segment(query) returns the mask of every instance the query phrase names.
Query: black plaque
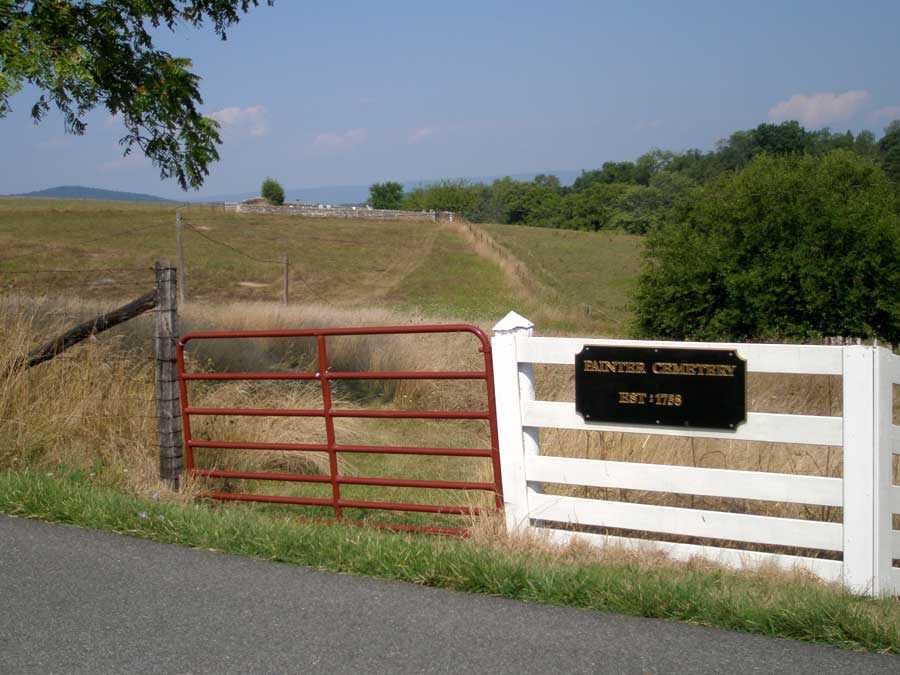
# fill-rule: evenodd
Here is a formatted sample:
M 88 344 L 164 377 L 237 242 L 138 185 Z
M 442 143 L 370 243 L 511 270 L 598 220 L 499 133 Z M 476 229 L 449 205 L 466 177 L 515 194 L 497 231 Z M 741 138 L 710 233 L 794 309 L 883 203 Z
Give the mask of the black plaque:
M 575 408 L 587 422 L 610 422 L 666 426 L 683 426 L 714 429 L 734 429 L 746 420 L 746 362 L 732 350 L 706 350 L 673 348 L 586 346 L 575 358 Z

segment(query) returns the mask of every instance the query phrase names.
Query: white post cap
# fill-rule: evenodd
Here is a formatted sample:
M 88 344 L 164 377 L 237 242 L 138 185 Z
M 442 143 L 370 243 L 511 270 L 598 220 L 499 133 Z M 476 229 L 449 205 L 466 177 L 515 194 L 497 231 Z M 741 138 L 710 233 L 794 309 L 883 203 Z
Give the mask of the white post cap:
M 528 331 L 529 335 L 533 331 L 534 325 L 531 321 L 515 312 L 511 310 L 503 319 L 494 326 L 493 331 L 493 335 L 498 335 L 511 334 L 523 331 Z

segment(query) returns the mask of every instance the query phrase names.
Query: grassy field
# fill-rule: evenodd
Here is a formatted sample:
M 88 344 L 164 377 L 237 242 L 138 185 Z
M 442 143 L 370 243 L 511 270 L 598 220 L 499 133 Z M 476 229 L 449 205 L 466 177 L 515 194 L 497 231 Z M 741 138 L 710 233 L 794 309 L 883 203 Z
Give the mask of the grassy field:
M 557 331 L 584 325 L 585 303 L 593 302 L 598 320 L 609 314 L 616 322 L 602 325 L 603 332 L 624 331 L 628 322 L 626 292 L 637 273 L 638 242 L 634 237 L 521 228 L 501 229 L 504 247 L 533 249 L 536 268 L 554 294 L 550 298 L 519 292 L 501 269 L 441 223 L 351 221 L 227 213 L 216 207 L 12 198 L 0 198 L 0 283 L 7 292 L 18 291 L 26 295 L 55 294 L 92 298 L 133 295 L 153 280 L 149 269 L 158 258 L 176 262 L 175 213 L 183 215 L 188 301 L 202 303 L 244 300 L 275 301 L 281 298 L 283 254 L 290 256 L 292 302 L 325 304 L 343 308 L 382 307 L 402 312 L 461 319 L 491 325 L 513 308 L 523 313 L 540 313 L 548 303 L 557 310 L 547 314 L 542 330 Z M 38 270 L 75 270 L 71 273 L 36 274 Z M 125 271 L 84 272 L 92 269 Z

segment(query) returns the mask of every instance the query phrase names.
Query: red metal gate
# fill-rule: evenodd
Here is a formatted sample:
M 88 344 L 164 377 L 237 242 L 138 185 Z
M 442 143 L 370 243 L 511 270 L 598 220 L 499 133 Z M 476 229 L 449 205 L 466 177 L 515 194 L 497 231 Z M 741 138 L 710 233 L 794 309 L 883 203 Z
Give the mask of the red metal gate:
M 186 466 L 189 475 L 197 477 L 331 484 L 331 498 L 322 498 L 213 491 L 201 494 L 209 498 L 331 507 L 337 521 L 350 522 L 344 519 L 343 508 L 377 509 L 466 516 L 480 514 L 481 509 L 472 506 L 383 501 L 361 501 L 341 497 L 341 486 L 348 485 L 490 491 L 494 493 L 495 508 L 503 508 L 490 340 L 478 327 L 466 324 L 399 326 L 328 329 L 192 332 L 182 337 L 177 348 Z M 484 362 L 483 370 L 461 371 L 369 371 L 330 372 L 326 341 L 328 337 L 355 336 L 435 334 L 439 333 L 469 333 L 477 338 Z M 477 411 L 368 409 L 337 409 L 332 406 L 332 382 L 340 380 L 484 380 L 486 387 L 486 409 Z M 184 347 L 190 341 L 231 339 L 235 338 L 315 338 L 318 358 L 316 372 L 185 372 Z M 345 444 L 336 443 L 334 418 L 367 418 L 441 420 L 486 420 L 490 429 L 490 448 L 419 447 Z M 490 458 L 493 478 L 491 482 L 424 480 L 341 475 L 337 458 L 339 453 L 373 453 L 459 457 Z M 262 408 L 211 408 L 190 406 L 188 382 L 201 381 L 318 380 L 321 385 L 322 407 L 309 409 Z M 326 443 L 292 443 L 197 440 L 192 437 L 191 416 L 321 417 L 324 421 Z M 268 450 L 328 453 L 329 475 L 254 472 L 196 468 L 194 460 L 194 449 Z M 400 530 L 426 531 L 447 534 L 465 534 L 465 528 L 366 522 L 367 525 Z

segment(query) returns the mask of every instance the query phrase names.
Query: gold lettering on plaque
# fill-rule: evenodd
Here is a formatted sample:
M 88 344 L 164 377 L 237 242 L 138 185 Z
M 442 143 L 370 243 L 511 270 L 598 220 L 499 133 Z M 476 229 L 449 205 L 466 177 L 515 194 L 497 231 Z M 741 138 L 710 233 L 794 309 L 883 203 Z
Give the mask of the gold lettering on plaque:
M 591 372 L 616 373 L 637 374 L 647 374 L 645 362 L 618 361 L 598 360 L 585 359 L 584 364 L 584 372 Z
M 650 366 L 653 373 L 659 375 L 677 375 L 700 376 L 729 377 L 734 377 L 736 365 L 693 363 L 655 362 Z

